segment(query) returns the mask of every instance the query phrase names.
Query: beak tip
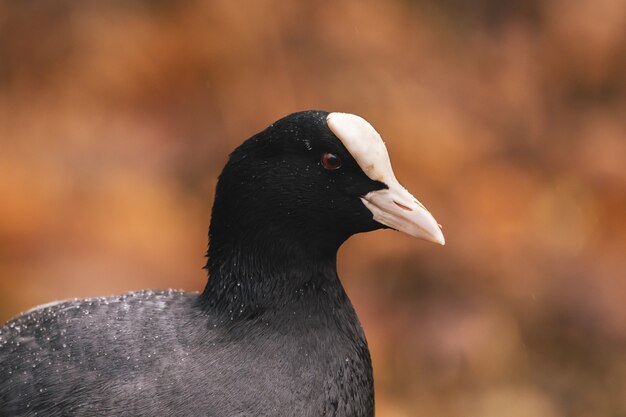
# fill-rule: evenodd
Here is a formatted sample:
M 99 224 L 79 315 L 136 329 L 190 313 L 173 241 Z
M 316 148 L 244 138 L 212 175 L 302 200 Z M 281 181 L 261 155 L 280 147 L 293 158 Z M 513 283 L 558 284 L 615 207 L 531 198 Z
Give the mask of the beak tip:
M 441 245 L 441 246 L 445 246 L 446 242 L 445 243 L 445 238 L 440 228 L 437 231 L 432 238 L 432 241 Z

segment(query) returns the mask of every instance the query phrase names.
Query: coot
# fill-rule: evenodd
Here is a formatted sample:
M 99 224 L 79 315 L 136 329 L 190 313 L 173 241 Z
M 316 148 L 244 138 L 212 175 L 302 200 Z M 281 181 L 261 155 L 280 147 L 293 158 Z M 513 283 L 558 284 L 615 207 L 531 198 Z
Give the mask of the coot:
M 39 307 L 12 320 L 0 328 L 0 416 L 90 416 L 101 415 L 154 416 L 372 416 L 374 412 L 373 376 L 368 348 L 359 320 L 336 274 L 336 253 L 341 244 L 353 234 L 387 227 L 443 244 L 443 234 L 433 217 L 395 178 L 384 144 L 376 130 L 365 120 L 352 114 L 308 111 L 291 114 L 248 139 L 232 153 L 218 181 L 209 232 L 208 283 L 203 293 L 168 291 L 143 291 L 120 296 L 60 302 Z

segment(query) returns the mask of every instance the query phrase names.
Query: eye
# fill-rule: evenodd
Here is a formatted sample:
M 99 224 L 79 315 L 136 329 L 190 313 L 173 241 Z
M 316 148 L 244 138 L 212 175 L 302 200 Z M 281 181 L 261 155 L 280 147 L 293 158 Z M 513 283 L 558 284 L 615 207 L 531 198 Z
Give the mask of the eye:
M 330 153 L 324 153 L 322 156 L 321 162 L 324 168 L 328 170 L 335 170 L 341 167 L 341 160 L 336 154 Z

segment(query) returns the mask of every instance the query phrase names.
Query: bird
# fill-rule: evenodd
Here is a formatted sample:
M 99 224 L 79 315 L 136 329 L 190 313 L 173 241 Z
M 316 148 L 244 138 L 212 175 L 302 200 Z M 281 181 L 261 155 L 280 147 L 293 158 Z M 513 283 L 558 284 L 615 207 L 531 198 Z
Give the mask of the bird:
M 210 223 L 207 256 L 208 282 L 203 291 L 147 290 L 120 295 L 58 302 L 37 307 L 7 322 L 0 329 L 0 416 L 227 416 L 311 416 L 362 417 L 375 415 L 372 363 L 364 331 L 336 272 L 337 249 L 353 234 L 388 228 L 444 245 L 443 232 L 431 213 L 397 181 L 382 137 L 366 119 L 350 113 L 309 110 L 289 114 L 249 138 L 231 153 L 217 181 Z

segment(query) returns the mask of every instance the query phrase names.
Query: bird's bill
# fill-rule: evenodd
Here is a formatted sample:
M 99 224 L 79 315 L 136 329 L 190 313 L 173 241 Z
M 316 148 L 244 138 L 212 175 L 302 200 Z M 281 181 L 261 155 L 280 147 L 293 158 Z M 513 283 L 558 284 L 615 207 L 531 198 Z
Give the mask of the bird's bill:
M 444 245 L 445 240 L 440 227 L 429 211 L 398 182 L 394 175 L 388 153 L 381 137 L 371 124 L 359 116 L 345 113 L 330 113 L 326 119 L 329 128 L 344 145 L 366 175 L 372 180 L 386 184 L 388 188 L 371 192 L 361 198 L 366 207 L 373 213 L 373 219 L 382 224 L 413 236 Z
M 412 236 L 443 245 L 446 243 L 441 229 L 437 222 L 428 210 L 395 179 L 388 184 L 388 188 L 371 192 L 360 198 L 364 204 L 373 214 L 373 219 L 382 224 L 394 229 L 408 234 Z

